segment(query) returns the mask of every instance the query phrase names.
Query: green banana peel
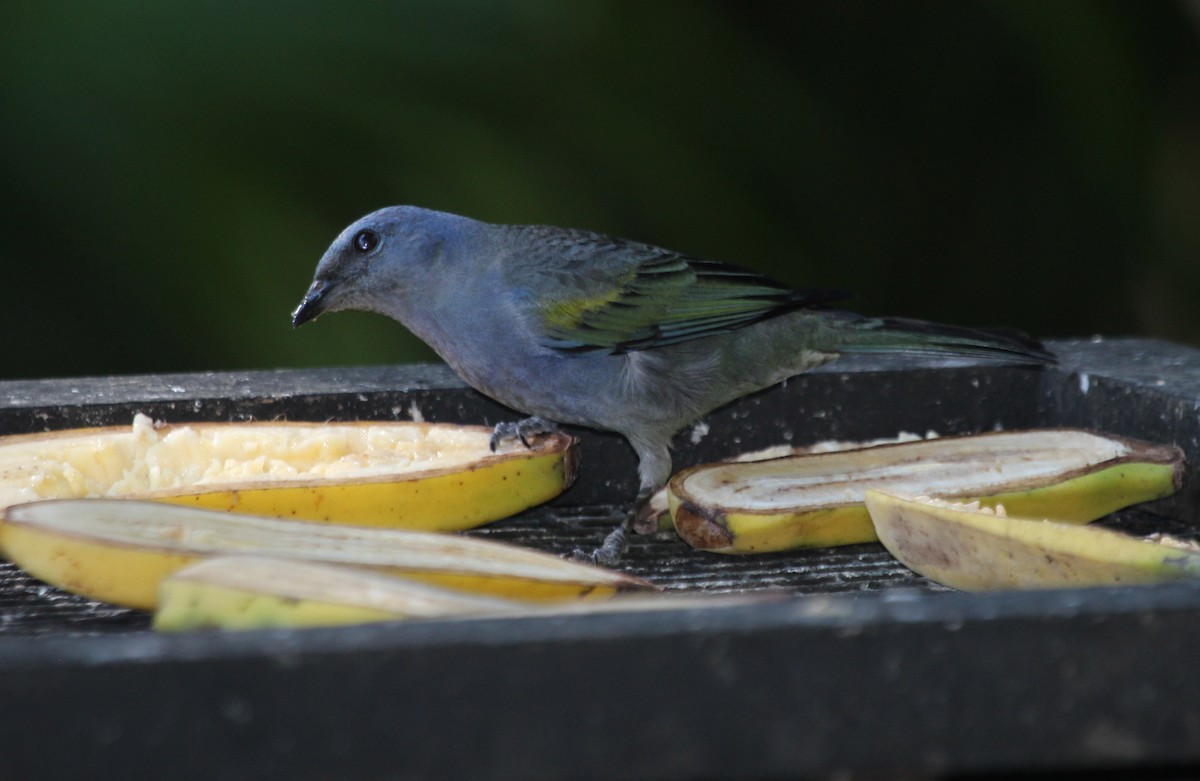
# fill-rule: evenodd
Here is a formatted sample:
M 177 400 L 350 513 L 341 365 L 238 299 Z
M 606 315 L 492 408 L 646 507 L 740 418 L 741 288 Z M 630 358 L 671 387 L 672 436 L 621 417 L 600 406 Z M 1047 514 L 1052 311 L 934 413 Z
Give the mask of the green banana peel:
M 612 612 L 699 610 L 767 602 L 781 598 L 782 594 L 644 594 L 624 593 L 605 600 L 536 601 L 469 594 L 399 576 L 330 563 L 245 555 L 212 557 L 180 570 L 161 581 L 153 628 L 162 631 L 213 629 L 301 628 L 407 620 L 573 616 Z

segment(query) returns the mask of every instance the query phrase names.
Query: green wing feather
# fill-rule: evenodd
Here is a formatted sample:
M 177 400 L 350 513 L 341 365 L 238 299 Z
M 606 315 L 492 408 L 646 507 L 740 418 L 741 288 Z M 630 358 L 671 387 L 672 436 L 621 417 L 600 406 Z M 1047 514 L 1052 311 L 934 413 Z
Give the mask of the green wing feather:
M 603 350 L 616 353 L 660 347 L 729 331 L 794 309 L 846 298 L 845 294 L 828 290 L 794 290 L 762 275 L 719 262 L 701 260 L 663 251 L 621 271 L 602 292 L 557 298 L 539 305 L 540 313 L 548 345 L 566 351 Z

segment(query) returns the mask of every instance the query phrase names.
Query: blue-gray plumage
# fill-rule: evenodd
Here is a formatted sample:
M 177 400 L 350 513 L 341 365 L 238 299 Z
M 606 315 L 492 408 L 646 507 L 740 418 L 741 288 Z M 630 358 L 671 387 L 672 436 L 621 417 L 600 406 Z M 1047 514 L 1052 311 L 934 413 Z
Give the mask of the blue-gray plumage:
M 371 213 L 344 229 L 319 262 L 313 283 L 292 318 L 296 327 L 329 310 L 369 310 L 393 317 L 426 342 L 469 384 L 508 407 L 541 419 L 617 432 L 629 440 L 639 459 L 640 489 L 628 522 L 611 537 L 595 558 L 612 561 L 624 547 L 624 530 L 651 495 L 665 484 L 672 468 L 668 446 L 674 432 L 717 407 L 850 352 L 887 352 L 975 357 L 1014 363 L 1042 363 L 1053 358 L 1032 340 L 906 320 L 876 319 L 819 308 L 845 296 L 830 290 L 794 290 L 754 272 L 600 234 L 552 227 L 496 225 L 408 205 Z

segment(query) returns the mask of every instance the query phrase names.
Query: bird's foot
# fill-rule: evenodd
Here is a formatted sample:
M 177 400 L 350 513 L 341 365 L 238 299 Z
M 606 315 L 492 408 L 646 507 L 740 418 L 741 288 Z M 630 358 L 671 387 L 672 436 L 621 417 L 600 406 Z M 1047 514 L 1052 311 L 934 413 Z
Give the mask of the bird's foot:
M 489 441 L 490 451 L 495 452 L 504 443 L 511 440 L 519 441 L 527 448 L 531 448 L 538 439 L 556 432 L 558 428 L 554 422 L 535 416 L 516 421 L 504 421 L 495 425 Z
M 624 522 L 607 535 L 602 545 L 590 553 L 588 553 L 581 549 L 575 549 L 571 555 L 574 560 L 603 567 L 611 567 L 617 563 L 628 546 L 628 538 L 627 523 Z
M 654 518 L 657 525 L 658 513 L 651 503 L 654 492 L 653 488 L 642 487 L 629 512 L 618 526 L 606 536 L 602 544 L 590 553 L 577 549 L 573 551 L 572 559 L 600 566 L 611 567 L 619 561 L 627 548 L 631 531 L 648 525 L 650 518 Z

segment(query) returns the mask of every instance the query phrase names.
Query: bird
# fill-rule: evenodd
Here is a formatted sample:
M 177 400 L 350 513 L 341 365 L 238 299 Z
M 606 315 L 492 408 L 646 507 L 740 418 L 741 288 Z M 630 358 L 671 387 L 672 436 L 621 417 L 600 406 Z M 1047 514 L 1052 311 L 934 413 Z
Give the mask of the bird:
M 628 532 L 672 474 L 672 435 L 718 407 L 853 352 L 977 358 L 1005 364 L 1048 364 L 1055 359 L 1040 343 L 1023 335 L 936 324 L 912 319 L 868 317 L 830 307 L 849 295 L 833 288 L 796 289 L 750 269 L 596 232 L 540 225 L 495 224 L 410 205 L 381 208 L 353 222 L 340 233 L 318 262 L 313 279 L 290 318 L 296 328 L 327 312 L 359 309 L 393 318 L 426 343 L 470 386 L 527 418 L 495 426 L 491 445 L 514 438 L 525 442 L 562 424 L 615 432 L 628 441 L 638 460 L 638 490 L 623 521 L 588 558 L 599 564 L 615 564 L 628 545 Z

